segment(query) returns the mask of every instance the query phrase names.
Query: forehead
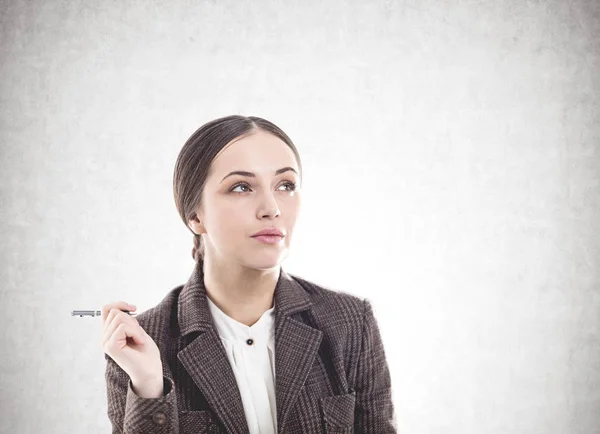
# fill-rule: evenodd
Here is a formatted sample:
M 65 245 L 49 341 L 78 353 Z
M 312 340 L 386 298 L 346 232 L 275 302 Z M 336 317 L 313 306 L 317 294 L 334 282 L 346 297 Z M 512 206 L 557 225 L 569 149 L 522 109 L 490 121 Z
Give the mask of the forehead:
M 269 133 L 260 130 L 236 139 L 226 145 L 215 158 L 211 165 L 211 173 L 217 176 L 221 175 L 223 176 L 234 170 L 241 170 L 250 171 L 256 173 L 272 174 L 278 169 L 287 166 L 294 167 L 298 172 L 298 165 L 294 154 L 291 148 L 283 141 L 277 137 Z

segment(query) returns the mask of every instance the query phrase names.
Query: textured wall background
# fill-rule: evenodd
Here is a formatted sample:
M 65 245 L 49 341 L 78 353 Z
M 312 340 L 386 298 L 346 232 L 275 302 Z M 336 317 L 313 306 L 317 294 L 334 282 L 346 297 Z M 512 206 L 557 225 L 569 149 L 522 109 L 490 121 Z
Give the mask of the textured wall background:
M 285 269 L 316 282 L 372 299 L 379 320 L 391 369 L 400 433 L 515 433 L 600 434 L 600 72 L 600 1 L 517 1 L 270 1 L 2 1 L 0 20 L 0 139 L 1 307 L 2 327 L 0 427 L 1 433 L 109 433 L 99 318 L 70 318 L 70 309 L 92 309 L 119 298 L 145 309 L 159 302 L 169 290 L 185 281 L 192 270 L 191 236 L 179 219 L 172 199 L 171 180 L 176 156 L 187 137 L 205 121 L 232 113 L 262 116 L 280 125 L 297 143 L 305 165 L 304 210 Z

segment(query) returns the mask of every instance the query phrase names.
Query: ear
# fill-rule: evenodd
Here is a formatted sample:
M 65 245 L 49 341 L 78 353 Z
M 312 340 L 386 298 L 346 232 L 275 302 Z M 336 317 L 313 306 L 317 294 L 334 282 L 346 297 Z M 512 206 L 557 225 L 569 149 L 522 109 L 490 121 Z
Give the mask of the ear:
M 194 216 L 192 219 L 188 220 L 188 225 L 193 232 L 198 235 L 199 235 L 206 232 L 205 228 L 197 214 L 194 214 Z

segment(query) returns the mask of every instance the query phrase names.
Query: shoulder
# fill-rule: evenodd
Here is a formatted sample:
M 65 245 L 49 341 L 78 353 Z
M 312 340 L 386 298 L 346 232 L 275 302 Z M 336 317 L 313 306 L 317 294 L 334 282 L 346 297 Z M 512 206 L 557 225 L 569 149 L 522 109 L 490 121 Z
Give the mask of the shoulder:
M 370 303 L 367 298 L 358 296 L 344 290 L 323 285 L 291 273 L 290 275 L 303 289 L 309 297 L 312 303 L 312 312 L 314 317 L 322 324 L 328 323 L 347 326 L 355 324 L 361 326 L 366 312 Z
M 363 305 L 365 298 L 353 294 L 342 289 L 332 287 L 323 285 L 299 276 L 295 274 L 290 274 L 290 276 L 304 289 L 311 299 L 316 305 L 331 304 L 336 307 L 354 309 Z

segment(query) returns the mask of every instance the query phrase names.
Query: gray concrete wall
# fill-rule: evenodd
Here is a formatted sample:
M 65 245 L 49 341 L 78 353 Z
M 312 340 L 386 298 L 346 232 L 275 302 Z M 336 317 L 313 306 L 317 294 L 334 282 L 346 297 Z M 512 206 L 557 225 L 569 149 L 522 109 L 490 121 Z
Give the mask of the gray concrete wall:
M 303 212 L 286 269 L 322 284 L 371 298 L 380 324 L 391 370 L 400 432 L 417 434 L 600 433 L 600 148 L 600 1 L 301 1 L 82 1 L 3 1 L 0 13 L 0 261 L 0 286 L 2 327 L 0 431 L 4 433 L 109 433 L 99 318 L 70 318 L 71 309 L 95 308 L 116 298 L 132 302 L 143 310 L 159 302 L 169 290 L 185 281 L 192 269 L 191 238 L 176 212 L 170 187 L 175 158 L 186 138 L 205 121 L 232 113 L 262 116 L 280 125 L 296 142 L 304 162 Z

